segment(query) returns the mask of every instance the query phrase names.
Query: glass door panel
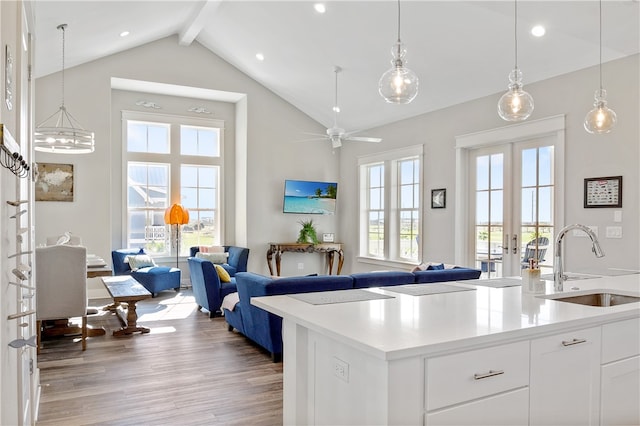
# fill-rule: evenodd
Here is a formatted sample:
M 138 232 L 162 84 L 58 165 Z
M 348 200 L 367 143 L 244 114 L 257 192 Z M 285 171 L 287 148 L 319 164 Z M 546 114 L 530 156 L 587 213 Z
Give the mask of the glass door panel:
M 469 204 L 473 210 L 473 240 L 469 243 L 476 268 L 481 269 L 483 278 L 507 276 L 518 276 L 531 262 L 540 266 L 543 274 L 552 272 L 553 262 L 553 248 L 555 197 L 554 174 L 554 145 L 543 139 L 529 141 L 482 148 L 472 151 L 470 158 L 472 198 Z
M 488 277 L 501 275 L 503 256 L 504 226 L 504 160 L 505 156 L 504 152 L 490 152 L 485 154 L 479 153 L 475 157 L 475 237 L 472 245 L 474 253 L 476 267 L 482 270 L 483 275 Z
M 553 265 L 554 206 L 553 151 L 553 146 L 533 146 L 531 147 L 517 147 L 521 154 L 521 210 L 520 215 L 521 255 L 521 268 L 525 269 L 529 265 L 539 265 L 543 273 L 551 273 Z

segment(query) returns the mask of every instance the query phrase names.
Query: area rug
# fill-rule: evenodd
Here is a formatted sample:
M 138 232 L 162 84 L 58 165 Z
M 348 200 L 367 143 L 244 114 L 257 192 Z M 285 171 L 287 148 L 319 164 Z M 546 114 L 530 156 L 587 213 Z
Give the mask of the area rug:
M 359 289 L 351 289 L 349 290 L 342 290 L 305 293 L 289 294 L 288 296 L 310 304 L 317 305 L 364 301 L 394 298 L 391 296 Z
M 415 284 L 395 286 L 384 287 L 384 290 L 415 296 L 419 296 L 436 294 L 463 291 L 473 291 L 476 289 L 448 284 L 441 284 L 437 283 L 433 284 L 424 283 L 422 284 Z

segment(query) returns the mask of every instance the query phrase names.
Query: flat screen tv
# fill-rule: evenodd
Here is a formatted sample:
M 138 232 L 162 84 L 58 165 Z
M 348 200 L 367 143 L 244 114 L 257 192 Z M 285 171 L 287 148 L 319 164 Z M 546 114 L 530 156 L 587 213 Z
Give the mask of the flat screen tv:
M 333 182 L 302 181 L 298 180 L 285 180 L 283 208 L 283 213 L 313 214 L 334 215 L 336 208 L 337 183 Z

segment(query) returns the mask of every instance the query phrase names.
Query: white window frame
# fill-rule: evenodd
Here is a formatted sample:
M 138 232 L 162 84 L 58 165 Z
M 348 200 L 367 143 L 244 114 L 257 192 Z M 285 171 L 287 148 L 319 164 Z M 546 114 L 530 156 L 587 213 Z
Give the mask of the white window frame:
M 418 242 L 418 259 L 403 258 L 400 254 L 400 206 L 398 172 L 398 165 L 400 161 L 415 157 L 419 163 L 419 191 L 420 197 L 418 210 L 418 230 L 419 234 L 423 232 L 423 209 L 426 197 L 424 195 L 424 145 L 418 145 L 395 150 L 358 157 L 358 186 L 359 190 L 358 207 L 359 211 L 358 222 L 359 236 L 358 261 L 388 267 L 402 267 L 418 264 L 422 256 L 422 244 Z M 368 243 L 368 181 L 367 170 L 370 165 L 384 163 L 384 256 L 374 257 L 367 253 Z
M 182 165 L 197 166 L 218 166 L 218 199 L 216 203 L 217 209 L 219 236 L 219 241 L 224 241 L 224 194 L 224 120 L 202 118 L 134 111 L 122 111 L 122 166 L 123 180 L 122 203 L 123 207 L 122 218 L 122 244 L 127 244 L 129 234 L 127 188 L 128 182 L 128 164 L 132 162 L 169 164 L 169 192 L 168 207 L 174 203 L 181 202 L 180 190 L 181 191 L 180 177 Z M 128 121 L 135 121 L 168 124 L 170 128 L 170 153 L 162 154 L 142 152 L 129 152 L 127 145 Z M 219 157 L 196 155 L 180 155 L 180 134 L 181 126 L 189 126 L 219 129 Z M 161 260 L 175 258 L 176 254 L 174 244 L 170 244 L 170 252 L 160 256 Z M 167 224 L 167 231 L 170 236 L 172 231 Z

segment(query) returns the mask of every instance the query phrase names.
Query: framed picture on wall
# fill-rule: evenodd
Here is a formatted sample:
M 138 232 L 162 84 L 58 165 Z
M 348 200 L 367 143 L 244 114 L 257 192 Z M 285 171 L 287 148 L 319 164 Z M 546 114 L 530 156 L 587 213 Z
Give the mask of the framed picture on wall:
M 35 186 L 35 201 L 53 201 L 72 202 L 74 198 L 74 173 L 73 164 L 42 163 L 38 163 L 38 177 Z
M 435 189 L 431 190 L 431 208 L 435 209 L 438 208 L 445 208 L 446 206 L 446 189 Z
M 622 176 L 613 176 L 611 177 L 584 178 L 584 208 L 622 207 Z

